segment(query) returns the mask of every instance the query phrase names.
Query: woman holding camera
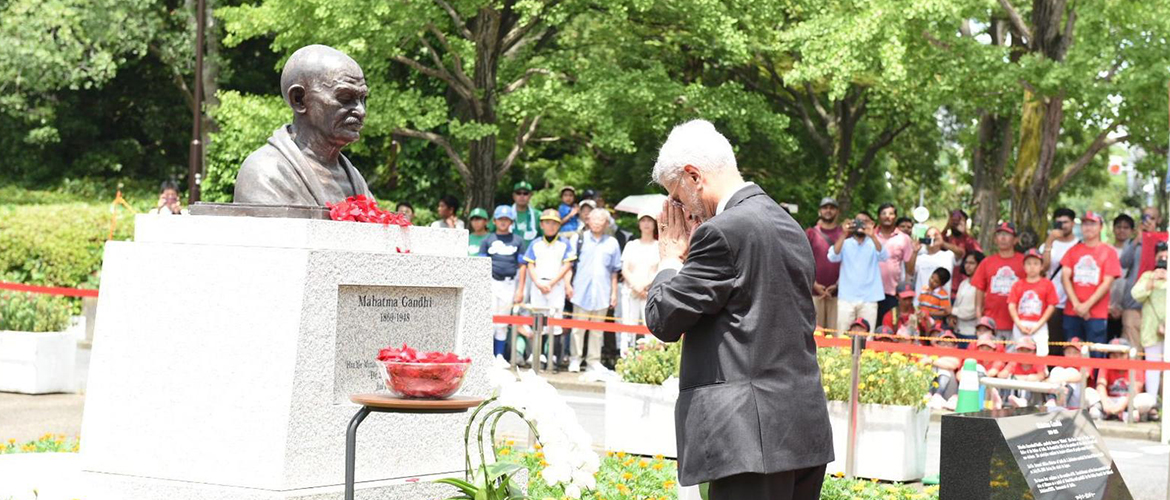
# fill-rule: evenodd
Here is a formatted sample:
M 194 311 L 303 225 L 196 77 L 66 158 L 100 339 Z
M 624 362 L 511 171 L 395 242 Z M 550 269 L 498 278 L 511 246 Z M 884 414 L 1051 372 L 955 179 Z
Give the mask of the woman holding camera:
M 1159 242 L 1156 247 L 1156 262 L 1155 269 L 1142 274 L 1131 290 L 1133 299 L 1142 304 L 1142 318 L 1140 334 L 1141 343 L 1148 361 L 1161 361 L 1164 354 L 1165 336 L 1167 266 L 1167 242 Z M 1148 393 L 1158 395 L 1161 371 L 1150 370 L 1145 373 L 1146 381 L 1145 389 Z
M 927 285 L 933 272 L 939 268 L 946 268 L 950 273 L 956 266 L 956 250 L 962 251 L 956 248 L 944 239 L 941 231 L 931 226 L 926 232 L 924 237 L 914 241 L 914 250 L 909 267 L 915 270 L 915 275 L 912 282 L 916 292 L 921 292 Z M 951 289 L 950 280 L 942 285 L 947 291 Z M 919 306 L 919 299 L 915 297 L 915 306 Z M 910 276 L 906 281 L 911 281 Z

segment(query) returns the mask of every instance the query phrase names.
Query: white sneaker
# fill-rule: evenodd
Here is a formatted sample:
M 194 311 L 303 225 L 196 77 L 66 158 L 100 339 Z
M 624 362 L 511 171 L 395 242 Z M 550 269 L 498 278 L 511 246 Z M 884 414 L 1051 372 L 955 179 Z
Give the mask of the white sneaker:
M 574 373 L 581 372 L 581 361 L 578 359 L 571 359 L 569 365 L 568 371 Z
M 603 373 L 609 371 L 606 367 L 599 362 L 596 361 L 589 363 L 588 368 L 589 370 Z
M 1090 409 L 1090 415 L 1093 420 L 1102 420 L 1103 416 L 1102 410 L 1095 406 Z

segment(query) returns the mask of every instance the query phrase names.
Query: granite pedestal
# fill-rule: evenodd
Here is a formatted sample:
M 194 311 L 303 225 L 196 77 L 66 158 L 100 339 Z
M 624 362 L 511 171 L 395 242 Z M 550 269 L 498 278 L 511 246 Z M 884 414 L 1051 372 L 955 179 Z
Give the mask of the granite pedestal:
M 1133 500 L 1099 433 L 1086 412 L 1075 410 L 1047 411 L 1035 408 L 1020 408 L 945 415 L 942 419 L 940 467 L 940 498 L 946 500 L 1017 500 L 1027 498 L 1037 500 Z
M 460 394 L 487 395 L 486 371 L 491 359 L 490 264 L 487 258 L 466 257 L 467 231 L 301 219 L 195 216 L 178 217 L 138 216 L 134 242 L 111 242 L 106 245 L 81 445 L 87 499 L 123 498 L 312 499 L 342 498 L 346 425 L 358 408 L 347 395 L 381 389 L 380 366 L 374 361 L 379 347 L 406 344 L 421 350 L 453 351 L 474 361 Z M 358 498 L 434 498 L 447 491 L 424 482 L 463 470 L 463 415 L 387 415 L 362 425 L 357 453 Z

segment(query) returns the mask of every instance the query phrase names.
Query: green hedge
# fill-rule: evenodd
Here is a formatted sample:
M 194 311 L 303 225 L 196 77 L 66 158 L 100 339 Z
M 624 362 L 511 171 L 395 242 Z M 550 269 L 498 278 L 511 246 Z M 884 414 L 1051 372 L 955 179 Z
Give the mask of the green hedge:
M 0 331 L 41 332 L 60 332 L 65 330 L 69 327 L 72 308 L 70 301 L 66 298 L 46 295 L 0 291 Z
M 97 288 L 104 246 L 110 227 L 110 205 L 74 202 L 43 205 L 0 205 L 0 280 L 39 285 L 87 288 Z M 119 207 L 114 238 L 120 240 L 131 240 L 133 233 L 133 215 L 127 210 Z
M 616 370 L 624 382 L 643 384 L 662 385 L 667 378 L 678 377 L 680 368 L 681 350 L 682 342 L 666 343 L 656 342 L 642 343 L 629 355 L 619 360 L 616 366 Z

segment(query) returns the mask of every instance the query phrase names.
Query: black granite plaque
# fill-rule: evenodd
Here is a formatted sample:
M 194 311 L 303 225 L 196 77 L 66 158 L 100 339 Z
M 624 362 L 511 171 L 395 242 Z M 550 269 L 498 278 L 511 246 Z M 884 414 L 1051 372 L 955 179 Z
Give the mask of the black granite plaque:
M 1080 500 L 1133 500 L 1107 450 L 1098 431 L 1086 413 L 1074 410 L 1045 411 L 1033 408 L 984 411 L 944 416 L 942 422 L 942 445 L 940 461 L 940 499 L 945 500 L 987 499 Z

